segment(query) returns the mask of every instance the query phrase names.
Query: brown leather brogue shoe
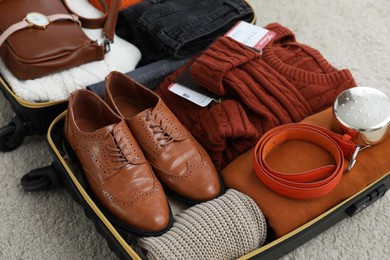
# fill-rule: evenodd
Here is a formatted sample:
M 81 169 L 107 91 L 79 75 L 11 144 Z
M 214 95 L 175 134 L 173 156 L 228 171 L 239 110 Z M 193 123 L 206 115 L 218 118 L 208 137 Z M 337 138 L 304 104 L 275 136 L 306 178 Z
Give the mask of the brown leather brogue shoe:
M 154 174 L 150 165 L 146 160 L 141 150 L 124 120 L 117 115 L 102 99 L 92 92 L 85 90 L 78 90 L 71 94 L 65 121 L 65 136 L 80 163 L 92 193 L 104 210 L 110 213 L 109 219 L 119 226 L 139 235 L 158 235 L 168 230 L 172 224 L 172 218 L 168 202 L 162 187 L 159 181 Z
M 161 182 L 171 191 L 187 202 L 194 203 L 210 200 L 218 196 L 221 192 L 221 186 L 218 174 L 210 158 L 202 146 L 197 142 L 183 125 L 178 120 L 175 116 L 166 106 L 158 95 L 127 76 L 119 72 L 111 72 L 106 78 L 106 85 L 105 94 L 107 103 L 121 116 L 125 119 L 134 136 L 144 153 L 146 158 L 153 167 L 155 173 Z

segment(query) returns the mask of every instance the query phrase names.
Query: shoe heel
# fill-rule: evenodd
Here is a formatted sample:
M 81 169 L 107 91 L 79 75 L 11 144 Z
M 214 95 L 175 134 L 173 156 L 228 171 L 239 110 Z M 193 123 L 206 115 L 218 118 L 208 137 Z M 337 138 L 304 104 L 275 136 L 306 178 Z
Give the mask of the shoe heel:
M 76 155 L 70 145 L 67 141 L 64 135 L 63 141 L 64 149 L 66 153 L 69 157 L 71 160 L 72 161 L 78 164 L 79 166 L 80 164 L 80 163 Z
M 71 167 L 74 174 L 77 178 L 88 194 L 91 194 L 91 191 L 89 187 L 88 181 L 83 170 L 83 168 L 76 154 L 64 136 L 63 139 L 63 143 L 64 149 L 70 160 L 74 163 L 74 167 Z

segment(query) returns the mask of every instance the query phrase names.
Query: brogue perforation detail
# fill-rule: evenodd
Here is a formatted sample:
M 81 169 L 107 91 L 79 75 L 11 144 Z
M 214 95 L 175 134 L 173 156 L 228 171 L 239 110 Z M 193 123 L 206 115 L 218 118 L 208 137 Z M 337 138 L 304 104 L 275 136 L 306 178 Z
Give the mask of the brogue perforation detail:
M 144 159 L 144 156 L 140 149 L 138 149 L 136 148 L 137 144 L 132 140 L 126 132 L 127 127 L 123 126 L 125 125 L 120 125 L 118 131 L 120 131 L 121 135 L 123 135 L 124 133 L 125 139 L 125 143 L 127 147 L 127 149 L 129 149 L 131 150 L 130 154 L 132 158 L 129 160 L 137 160 Z
M 201 161 L 199 163 L 187 162 L 187 164 L 188 170 L 195 169 L 199 169 L 204 168 L 208 166 L 208 161 L 207 163 L 206 157 L 207 155 L 201 150 L 200 149 L 199 153 L 201 157 Z
M 135 195 L 132 199 L 128 201 L 124 201 L 111 194 L 106 190 L 103 188 L 101 184 L 97 182 L 95 178 L 91 177 L 90 180 L 91 181 L 90 185 L 93 185 L 97 187 L 100 192 L 100 194 L 103 194 L 105 198 L 113 202 L 114 204 L 122 206 L 130 206 L 136 204 L 139 200 L 143 198 L 143 197 L 152 196 L 158 192 L 159 188 L 156 184 L 151 191 L 147 192 L 142 191 L 138 190 Z
M 99 146 L 102 147 L 103 147 L 100 152 L 102 155 L 103 153 L 103 161 L 98 159 L 98 158 L 94 152 L 90 150 L 90 149 L 87 145 L 81 144 L 76 144 L 75 147 L 75 151 L 80 150 L 81 153 L 85 153 L 86 154 L 91 158 L 92 158 L 95 164 L 99 169 L 99 171 L 106 175 L 109 173 L 110 169 L 109 165 L 108 167 L 107 156 L 104 150 L 104 146 L 102 146 L 102 142 L 98 142 Z M 86 141 L 90 141 L 91 140 L 87 140 L 90 139 L 94 136 L 88 135 L 80 135 L 85 138 L 83 139 L 87 139 Z
M 163 124 L 169 124 L 171 129 L 173 129 L 174 133 L 176 133 L 176 138 L 181 138 L 185 137 L 189 135 L 189 133 L 187 130 L 177 119 L 170 111 L 165 105 L 164 103 L 160 103 L 155 109 L 155 114 L 162 119 Z
M 163 172 L 160 169 L 160 175 L 171 183 L 174 183 L 184 181 L 192 176 L 192 170 L 187 170 L 185 174 L 178 176 L 173 175 Z
M 110 174 L 111 170 L 107 159 L 103 161 L 99 160 L 95 153 L 88 148 L 87 146 L 79 144 L 80 145 L 76 145 L 76 150 L 81 150 L 79 151 L 88 155 L 88 156 L 94 160 L 95 164 L 99 169 L 99 172 L 103 173 L 104 176 L 108 176 Z M 105 153 L 103 157 L 107 157 Z M 104 150 L 103 148 L 102 150 Z
M 106 132 L 104 139 L 111 135 L 113 137 L 115 144 L 114 146 L 106 146 L 107 152 L 110 157 L 110 160 L 119 164 L 119 166 L 113 168 L 113 170 L 118 170 L 127 165 L 132 164 L 135 160 L 139 159 L 143 159 L 143 156 L 139 150 L 135 148 L 135 145 L 129 137 L 125 132 L 123 125 L 119 125 L 118 128 L 111 132 Z

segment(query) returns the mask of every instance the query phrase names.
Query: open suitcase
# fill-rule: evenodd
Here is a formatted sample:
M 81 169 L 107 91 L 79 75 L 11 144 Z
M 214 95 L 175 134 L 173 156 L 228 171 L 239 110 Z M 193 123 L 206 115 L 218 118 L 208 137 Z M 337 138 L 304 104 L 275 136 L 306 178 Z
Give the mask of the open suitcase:
M 47 136 L 48 142 L 55 159 L 51 166 L 34 170 L 40 175 L 43 175 L 50 180 L 52 188 L 59 187 L 63 185 L 75 201 L 83 207 L 85 215 L 94 222 L 95 226 L 98 231 L 107 241 L 109 248 L 121 259 L 141 259 L 131 246 L 135 236 L 125 232 L 110 222 L 95 203 L 86 190 L 85 184 L 80 174 L 80 170 L 69 157 L 64 146 L 64 142 L 63 131 L 65 112 L 63 112 L 51 123 Z M 390 186 L 390 172 L 389 172 L 349 198 L 336 205 L 312 220 L 283 236 L 272 241 L 268 241 L 261 247 L 247 254 L 242 256 L 242 259 L 276 259 L 285 255 L 324 231 L 338 222 L 345 218 L 353 216 L 373 203 L 385 195 Z M 36 185 L 33 189 L 40 189 Z M 27 175 L 22 178 L 29 178 Z
M 91 219 L 99 232 L 107 241 L 111 249 L 117 254 L 120 259 L 138 259 L 141 257 L 133 246 L 137 238 L 132 234 L 125 231 L 121 227 L 110 221 L 110 217 L 106 215 L 91 195 L 80 168 L 71 158 L 66 147 L 66 142 L 63 134 L 65 111 L 54 120 L 49 128 L 47 139 L 55 159 L 51 166 L 35 170 L 26 175 L 22 179 L 22 184 L 26 188 L 31 187 L 31 190 L 40 189 L 38 183 L 42 183 L 42 180 L 49 180 L 46 186 L 51 188 L 63 185 L 71 195 L 73 199 L 82 206 L 87 217 Z M 244 259 L 252 258 L 255 259 L 275 259 L 283 256 L 348 216 L 353 218 L 353 216 L 384 196 L 390 184 L 390 172 L 385 171 L 379 176 L 362 189 L 341 201 L 314 218 L 280 237 L 273 237 L 271 228 L 271 235 L 264 245 L 257 249 L 240 256 Z M 388 167 L 388 163 L 382 158 L 380 167 Z M 361 165 L 367 164 L 367 156 L 365 161 L 360 161 Z M 383 147 L 387 147 L 389 143 L 385 143 Z
M 83 206 L 86 216 L 94 222 L 97 230 L 107 241 L 110 248 L 122 259 L 135 259 L 139 257 L 130 245 L 132 237 L 111 224 L 93 201 L 85 190 L 82 181 L 77 174 L 77 169 L 74 169 L 63 147 L 62 127 L 64 114 L 54 118 L 66 108 L 66 101 L 55 104 L 41 104 L 35 108 L 14 96 L 6 82 L 2 81 L 2 91 L 13 107 L 15 111 L 20 111 L 21 116 L 16 116 L 23 119 L 13 119 L 10 124 L 3 128 L 1 134 L 5 136 L 5 150 L 17 148 L 20 139 L 12 137 L 17 129 L 16 125 L 23 125 L 20 136 L 35 134 L 43 134 L 49 128 L 47 138 L 55 159 L 50 166 L 34 170 L 34 177 L 26 176 L 28 180 L 25 189 L 30 190 L 38 190 L 42 188 L 52 188 L 65 186 L 75 201 Z M 277 239 L 246 255 L 242 258 L 265 259 L 275 259 L 288 253 L 346 217 L 351 216 L 363 209 L 383 196 L 390 185 L 390 177 L 388 173 L 357 194 L 337 205 L 320 216 L 281 238 Z M 41 122 L 33 122 L 38 118 L 42 118 L 42 112 L 52 111 L 53 106 L 56 111 Z M 24 123 L 31 121 L 31 125 Z M 43 176 L 43 180 L 38 176 Z

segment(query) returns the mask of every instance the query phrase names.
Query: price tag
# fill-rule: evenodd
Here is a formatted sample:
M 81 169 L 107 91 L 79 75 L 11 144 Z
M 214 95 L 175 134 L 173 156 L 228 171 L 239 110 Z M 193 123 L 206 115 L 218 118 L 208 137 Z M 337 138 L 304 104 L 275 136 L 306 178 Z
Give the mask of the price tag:
M 256 49 L 260 51 L 274 38 L 275 32 L 271 31 L 243 21 L 240 21 L 231 29 L 224 35 L 232 38 L 237 41 L 249 47 Z
M 200 92 L 201 90 L 192 89 L 182 85 L 178 83 L 172 83 L 168 88 L 170 91 L 194 103 L 202 107 L 204 107 L 208 105 L 214 99 Z
M 274 38 L 275 34 L 274 32 L 251 24 L 243 21 L 240 21 L 229 31 L 224 35 L 232 38 L 237 41 L 247 46 L 255 49 L 260 51 Z M 215 95 L 211 94 L 204 88 L 195 83 L 191 78 L 189 72 L 188 68 L 182 72 L 176 80 L 176 83 L 171 84 L 168 88 L 170 91 L 202 107 L 209 105 L 213 101 L 220 102 L 220 98 L 214 98 Z

